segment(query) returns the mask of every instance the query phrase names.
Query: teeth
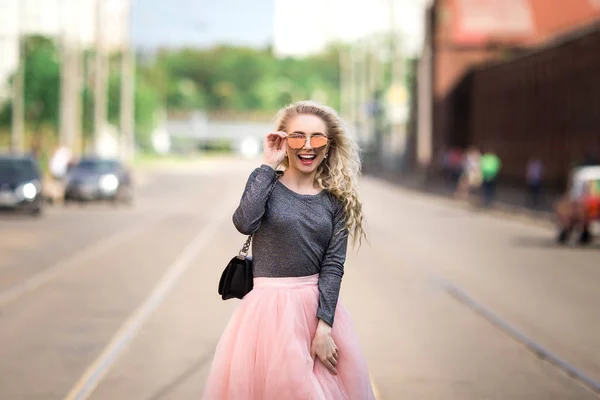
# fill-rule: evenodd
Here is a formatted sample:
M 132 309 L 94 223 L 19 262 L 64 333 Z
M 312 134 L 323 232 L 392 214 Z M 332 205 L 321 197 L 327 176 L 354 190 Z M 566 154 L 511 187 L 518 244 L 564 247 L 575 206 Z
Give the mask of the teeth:
M 302 158 L 307 159 L 313 159 L 317 156 L 311 155 L 301 155 L 298 157 Z

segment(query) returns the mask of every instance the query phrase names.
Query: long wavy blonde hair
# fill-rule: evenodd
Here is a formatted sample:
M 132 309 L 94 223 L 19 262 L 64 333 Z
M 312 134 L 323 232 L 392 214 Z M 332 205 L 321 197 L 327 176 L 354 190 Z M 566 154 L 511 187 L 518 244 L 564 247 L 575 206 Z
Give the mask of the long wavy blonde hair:
M 276 127 L 278 131 L 285 131 L 290 119 L 298 115 L 308 114 L 316 116 L 323 120 L 327 128 L 327 135 L 329 139 L 327 156 L 317 169 L 316 180 L 321 188 L 328 191 L 342 202 L 344 208 L 345 224 L 354 245 L 362 243 L 362 239 L 367 237 L 363 227 L 363 219 L 362 204 L 359 198 L 357 183 L 361 168 L 358 145 L 349 137 L 341 119 L 333 108 L 310 101 L 300 101 L 287 106 L 280 110 L 276 116 Z M 282 164 L 285 168 L 289 167 L 288 160 L 284 159 Z

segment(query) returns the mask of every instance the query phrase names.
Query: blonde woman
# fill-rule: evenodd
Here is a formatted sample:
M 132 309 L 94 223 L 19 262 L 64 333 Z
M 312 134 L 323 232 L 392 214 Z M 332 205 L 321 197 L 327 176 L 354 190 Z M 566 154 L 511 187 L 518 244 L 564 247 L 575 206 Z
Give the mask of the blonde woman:
M 242 234 L 253 234 L 254 288 L 242 301 L 229 323 L 218 345 L 204 393 L 205 400 L 344 399 L 368 400 L 374 398 L 365 361 L 349 315 L 338 300 L 349 236 L 357 244 L 365 236 L 362 225 L 362 209 L 357 190 L 357 182 L 360 166 L 357 146 L 347 135 L 334 109 L 304 100 L 282 109 L 277 116 L 276 132 L 268 134 L 264 143 L 264 163 L 251 174 L 233 218 L 234 225 Z M 277 169 L 284 171 L 278 180 Z

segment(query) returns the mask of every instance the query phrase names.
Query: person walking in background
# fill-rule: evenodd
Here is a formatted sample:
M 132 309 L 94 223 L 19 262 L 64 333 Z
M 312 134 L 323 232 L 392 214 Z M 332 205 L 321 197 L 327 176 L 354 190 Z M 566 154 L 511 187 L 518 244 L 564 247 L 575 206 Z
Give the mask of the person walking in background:
M 72 154 L 69 148 L 61 145 L 56 148 L 51 157 L 49 167 L 50 173 L 54 179 L 58 181 L 62 181 L 65 177 L 67 173 L 68 164 L 72 158 Z
M 483 205 L 487 207 L 491 205 L 495 198 L 497 177 L 501 167 L 501 162 L 498 156 L 494 152 L 490 151 L 482 155 L 480 163 L 481 165 Z
M 539 207 L 542 187 L 543 171 L 543 167 L 542 163 L 540 159 L 535 157 L 530 159 L 527 165 L 526 174 L 526 178 L 528 189 L 528 202 L 531 207 L 535 208 Z
M 481 184 L 481 171 L 480 162 L 481 152 L 474 146 L 469 146 L 463 159 L 462 172 L 458 181 L 457 188 L 455 195 L 458 199 L 466 200 L 468 199 L 473 189 L 477 189 Z
M 264 143 L 264 163 L 253 171 L 248 180 L 239 205 L 233 216 L 233 223 L 240 233 L 253 235 L 254 287 L 242 300 L 219 341 L 204 392 L 205 400 L 252 400 L 305 399 L 336 400 L 346 399 L 369 400 L 374 398 L 367 367 L 349 314 L 338 301 L 349 236 L 356 245 L 365 237 L 362 225 L 362 206 L 358 196 L 357 183 L 360 166 L 358 148 L 345 131 L 339 118 L 333 109 L 310 101 L 294 103 L 279 112 L 276 126 L 277 132 L 268 134 Z

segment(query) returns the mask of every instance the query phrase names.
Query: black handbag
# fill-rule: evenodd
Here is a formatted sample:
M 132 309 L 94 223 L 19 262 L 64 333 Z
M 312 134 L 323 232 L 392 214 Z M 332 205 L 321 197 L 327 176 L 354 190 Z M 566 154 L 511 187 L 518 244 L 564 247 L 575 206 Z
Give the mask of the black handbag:
M 252 257 L 247 255 L 253 235 L 249 235 L 243 247 L 240 251 L 238 255 L 232 258 L 224 270 L 219 281 L 218 292 L 224 300 L 235 298 L 241 299 L 253 289 L 253 264 Z M 270 196 L 276 185 L 276 180 L 270 189 L 268 197 Z M 281 171 L 277 171 L 277 179 L 281 176 Z
M 250 235 L 239 254 L 231 259 L 222 274 L 219 283 L 218 292 L 221 296 L 223 300 L 234 298 L 242 299 L 248 293 L 253 289 L 253 266 L 252 257 L 247 255 L 252 236 Z

